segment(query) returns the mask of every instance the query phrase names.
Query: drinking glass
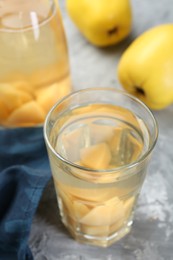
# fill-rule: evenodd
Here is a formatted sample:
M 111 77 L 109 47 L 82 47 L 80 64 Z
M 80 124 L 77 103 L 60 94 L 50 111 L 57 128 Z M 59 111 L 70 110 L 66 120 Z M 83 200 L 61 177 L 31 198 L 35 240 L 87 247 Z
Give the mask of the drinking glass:
M 6 127 L 12 127 L 31 126 L 43 124 L 46 115 L 55 102 L 60 99 L 71 91 L 71 87 L 67 46 L 60 12 L 57 1 L 49 0 L 0 0 L 0 89 L 0 125 Z
M 130 231 L 133 221 L 134 211 L 140 191 L 146 175 L 146 171 L 151 155 L 151 153 L 156 143 L 158 132 L 156 121 L 149 109 L 140 101 L 134 97 L 124 92 L 108 88 L 92 88 L 75 92 L 67 96 L 54 106 L 50 111 L 46 119 L 44 127 L 44 135 L 49 157 L 51 167 L 62 221 L 75 239 L 80 242 L 99 246 L 106 247 L 123 237 Z

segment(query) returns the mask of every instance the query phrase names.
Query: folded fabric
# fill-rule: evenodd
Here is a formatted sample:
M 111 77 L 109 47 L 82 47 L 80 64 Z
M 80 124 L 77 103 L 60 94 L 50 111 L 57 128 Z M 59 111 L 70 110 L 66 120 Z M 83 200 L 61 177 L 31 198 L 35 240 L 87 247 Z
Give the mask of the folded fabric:
M 0 129 L 0 260 L 29 260 L 34 259 L 28 245 L 28 239 L 34 214 L 40 200 L 43 191 L 51 175 L 46 149 L 43 136 L 43 131 L 42 127 L 36 128 Z

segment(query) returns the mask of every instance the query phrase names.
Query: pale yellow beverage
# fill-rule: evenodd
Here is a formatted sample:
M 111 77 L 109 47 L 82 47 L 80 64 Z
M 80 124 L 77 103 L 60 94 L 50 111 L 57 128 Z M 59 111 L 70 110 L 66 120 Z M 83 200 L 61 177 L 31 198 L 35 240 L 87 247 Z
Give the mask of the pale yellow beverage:
M 109 246 L 123 237 L 130 232 L 134 218 L 134 211 L 140 191 L 146 175 L 146 170 L 149 162 L 150 156 L 157 139 L 157 125 L 155 119 L 149 109 L 137 99 L 125 92 L 111 88 L 91 88 L 71 93 L 58 103 L 51 109 L 46 118 L 44 126 L 44 135 L 46 143 L 60 211 L 61 219 L 64 224 L 75 239 L 80 242 L 105 247 Z
M 33 1 L 6 0 L 2 2 L 1 7 L 0 30 L 0 115 L 0 125 L 9 127 L 14 126 L 30 126 L 42 124 L 48 111 L 56 102 L 71 91 L 69 64 L 67 48 L 60 14 L 59 10 L 52 1 L 43 0 Z
M 90 243 L 102 246 L 107 246 L 121 237 L 128 233 L 132 225 L 133 211 L 141 186 L 145 173 L 145 169 L 141 170 L 140 174 L 135 174 L 134 170 L 130 175 L 126 175 L 122 170 L 117 171 L 118 168 L 129 165 L 140 159 L 147 150 L 149 146 L 149 134 L 145 123 L 128 110 L 117 106 L 106 104 L 91 104 L 68 111 L 55 123 L 50 136 L 50 142 L 55 151 L 67 161 L 77 165 L 76 168 L 69 168 L 60 164 L 58 165 L 54 156 L 51 157 L 52 169 L 55 186 L 58 196 L 62 220 L 74 237 L 81 242 L 88 240 Z M 82 169 L 88 170 L 85 174 Z

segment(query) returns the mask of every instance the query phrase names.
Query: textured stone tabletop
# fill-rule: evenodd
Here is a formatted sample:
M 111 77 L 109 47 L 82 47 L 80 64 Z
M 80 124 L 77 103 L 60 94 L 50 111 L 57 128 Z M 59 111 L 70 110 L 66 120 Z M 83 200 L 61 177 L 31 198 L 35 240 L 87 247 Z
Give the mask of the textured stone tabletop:
M 44 193 L 34 220 L 30 237 L 30 246 L 36 260 L 139 260 L 173 260 L 173 105 L 166 109 L 158 112 L 154 112 L 159 124 L 159 139 L 154 152 L 152 160 L 149 167 L 148 174 L 139 199 L 135 215 L 134 223 L 131 233 L 117 243 L 106 249 L 79 244 L 72 239 L 60 221 L 58 209 L 52 181 L 48 185 Z M 143 1 L 137 0 L 132 0 L 133 16 L 133 30 L 130 37 L 117 46 L 104 49 L 97 48 L 89 44 L 81 35 L 70 20 L 66 12 L 64 4 L 64 0 L 60 2 L 69 49 L 72 77 L 74 89 L 80 89 L 90 87 L 120 87 L 116 74 L 116 67 L 122 53 L 132 40 L 147 29 L 158 24 L 164 23 L 173 22 L 173 4 L 172 0 L 147 0 Z

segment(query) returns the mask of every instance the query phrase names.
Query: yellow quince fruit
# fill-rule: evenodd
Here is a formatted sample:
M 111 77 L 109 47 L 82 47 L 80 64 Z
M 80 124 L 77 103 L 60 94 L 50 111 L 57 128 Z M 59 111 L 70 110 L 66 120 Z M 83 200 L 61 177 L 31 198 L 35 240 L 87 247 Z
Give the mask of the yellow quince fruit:
M 173 24 L 164 24 L 152 28 L 145 32 L 136 39 L 132 43 L 123 54 L 118 65 L 118 77 L 123 87 L 130 93 L 134 95 L 140 99 L 145 103 L 152 109 L 156 109 L 157 110 L 165 108 L 173 102 Z
M 130 2 L 129 0 L 92 0 L 67 0 L 66 5 L 69 15 L 74 23 L 85 37 L 93 44 L 99 46 L 106 46 L 114 44 L 119 42 L 123 39 L 129 34 L 131 30 L 132 16 Z

